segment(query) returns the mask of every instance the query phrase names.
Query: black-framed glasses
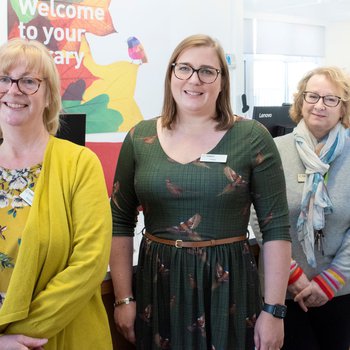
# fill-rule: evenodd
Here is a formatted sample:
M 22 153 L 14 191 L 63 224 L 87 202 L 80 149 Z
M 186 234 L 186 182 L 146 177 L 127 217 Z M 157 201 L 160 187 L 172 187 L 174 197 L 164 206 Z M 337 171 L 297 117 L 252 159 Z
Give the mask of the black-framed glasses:
M 310 104 L 316 104 L 322 97 L 323 103 L 324 105 L 328 107 L 337 107 L 341 100 L 342 100 L 341 97 L 332 95 L 328 95 L 322 96 L 316 93 L 308 91 L 303 92 L 304 101 Z
M 172 63 L 172 65 L 175 77 L 181 80 L 189 80 L 196 71 L 198 78 L 202 83 L 209 84 L 214 83 L 221 72 L 220 70 L 212 67 L 201 67 L 198 69 L 196 69 L 187 64 L 183 63 Z
M 0 76 L 0 93 L 7 93 L 10 89 L 13 83 L 16 83 L 18 90 L 22 93 L 26 95 L 32 95 L 36 93 L 39 89 L 42 80 L 36 78 L 30 77 L 24 77 L 17 79 L 12 79 L 11 77 L 7 76 Z

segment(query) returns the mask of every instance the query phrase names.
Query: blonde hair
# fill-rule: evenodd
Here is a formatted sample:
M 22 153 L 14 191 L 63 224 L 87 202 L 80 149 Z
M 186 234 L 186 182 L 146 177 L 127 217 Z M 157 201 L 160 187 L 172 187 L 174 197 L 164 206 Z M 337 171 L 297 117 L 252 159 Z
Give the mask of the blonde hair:
M 221 90 L 216 102 L 216 115 L 214 120 L 218 121 L 217 130 L 224 130 L 230 128 L 234 122 L 234 117 L 231 106 L 230 97 L 230 88 L 229 71 L 224 52 L 220 44 L 215 40 L 209 36 L 201 34 L 197 34 L 188 37 L 181 41 L 175 49 L 172 54 L 169 61 L 166 73 L 164 87 L 164 97 L 161 117 L 162 115 L 162 126 L 171 129 L 171 125 L 175 122 L 177 112 L 176 103 L 171 92 L 171 80 L 173 69 L 172 65 L 184 50 L 196 47 L 209 47 L 214 48 L 220 63 L 221 77 Z
M 50 53 L 46 47 L 38 41 L 19 38 L 12 38 L 0 47 L 0 70 L 1 74 L 8 72 L 13 68 L 23 62 L 26 62 L 26 69 L 36 71 L 41 74 L 46 84 L 46 97 L 47 105 L 44 110 L 43 115 L 43 122 L 49 133 L 55 135 L 59 127 L 59 113 L 61 110 L 60 79 L 55 63 Z M 0 138 L 2 138 L 2 132 L 0 127 Z
M 305 92 L 307 84 L 311 77 L 315 75 L 323 75 L 338 88 L 342 91 L 341 94 L 341 122 L 347 129 L 350 125 L 350 77 L 345 71 L 340 68 L 332 66 L 325 66 L 316 68 L 308 72 L 300 81 L 297 88 L 297 91 L 294 95 L 294 102 L 290 109 L 290 116 L 293 121 L 297 124 L 303 117 L 302 113 L 303 99 L 303 93 Z

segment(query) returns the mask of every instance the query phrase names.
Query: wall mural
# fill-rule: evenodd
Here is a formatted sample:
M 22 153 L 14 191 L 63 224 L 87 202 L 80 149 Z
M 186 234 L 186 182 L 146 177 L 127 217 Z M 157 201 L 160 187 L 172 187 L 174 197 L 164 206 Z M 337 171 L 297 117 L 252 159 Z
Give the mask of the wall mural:
M 86 134 L 122 132 L 126 132 L 143 117 L 134 97 L 138 71 L 148 61 L 144 47 L 138 38 L 132 34 L 127 38 L 120 36 L 121 43 L 113 42 L 109 44 L 122 47 L 125 51 L 121 59 L 106 65 L 96 64 L 88 42 L 89 35 L 100 36 L 106 36 L 113 33 L 118 33 L 118 28 L 114 27 L 109 10 L 111 0 L 49 0 L 44 1 L 34 0 L 8 0 L 8 38 L 19 37 L 38 40 L 46 45 L 51 52 L 53 56 L 61 77 L 61 90 L 64 112 L 69 113 L 85 113 L 87 117 Z M 97 136 L 97 142 L 88 142 L 87 146 L 93 149 L 99 156 L 104 168 L 107 186 L 110 192 L 113 174 L 115 169 L 116 160 L 120 147 L 120 143 L 104 143 L 102 134 L 100 141 Z M 115 41 L 119 36 L 112 36 Z

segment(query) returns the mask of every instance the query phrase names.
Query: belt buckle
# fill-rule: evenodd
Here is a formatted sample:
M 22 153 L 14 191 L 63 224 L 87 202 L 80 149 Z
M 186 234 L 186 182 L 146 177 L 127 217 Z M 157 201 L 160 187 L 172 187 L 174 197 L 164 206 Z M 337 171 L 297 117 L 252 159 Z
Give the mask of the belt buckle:
M 180 240 L 176 240 L 175 243 L 175 247 L 178 248 L 182 248 L 182 242 L 184 241 Z

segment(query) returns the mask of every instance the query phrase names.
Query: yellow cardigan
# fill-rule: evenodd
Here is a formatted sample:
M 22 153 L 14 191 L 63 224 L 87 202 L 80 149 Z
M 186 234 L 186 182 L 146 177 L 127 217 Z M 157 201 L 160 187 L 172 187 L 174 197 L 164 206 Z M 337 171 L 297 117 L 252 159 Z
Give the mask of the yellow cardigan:
M 100 285 L 107 271 L 111 240 L 111 213 L 102 168 L 96 155 L 88 149 L 51 136 L 45 152 L 42 169 L 35 191 L 34 198 L 22 236 L 21 245 L 3 306 L 0 310 L 0 334 L 22 334 L 33 337 L 48 338 L 47 350 L 67 350 L 84 349 L 107 350 L 112 349 L 112 344 L 107 317 L 101 296 Z

